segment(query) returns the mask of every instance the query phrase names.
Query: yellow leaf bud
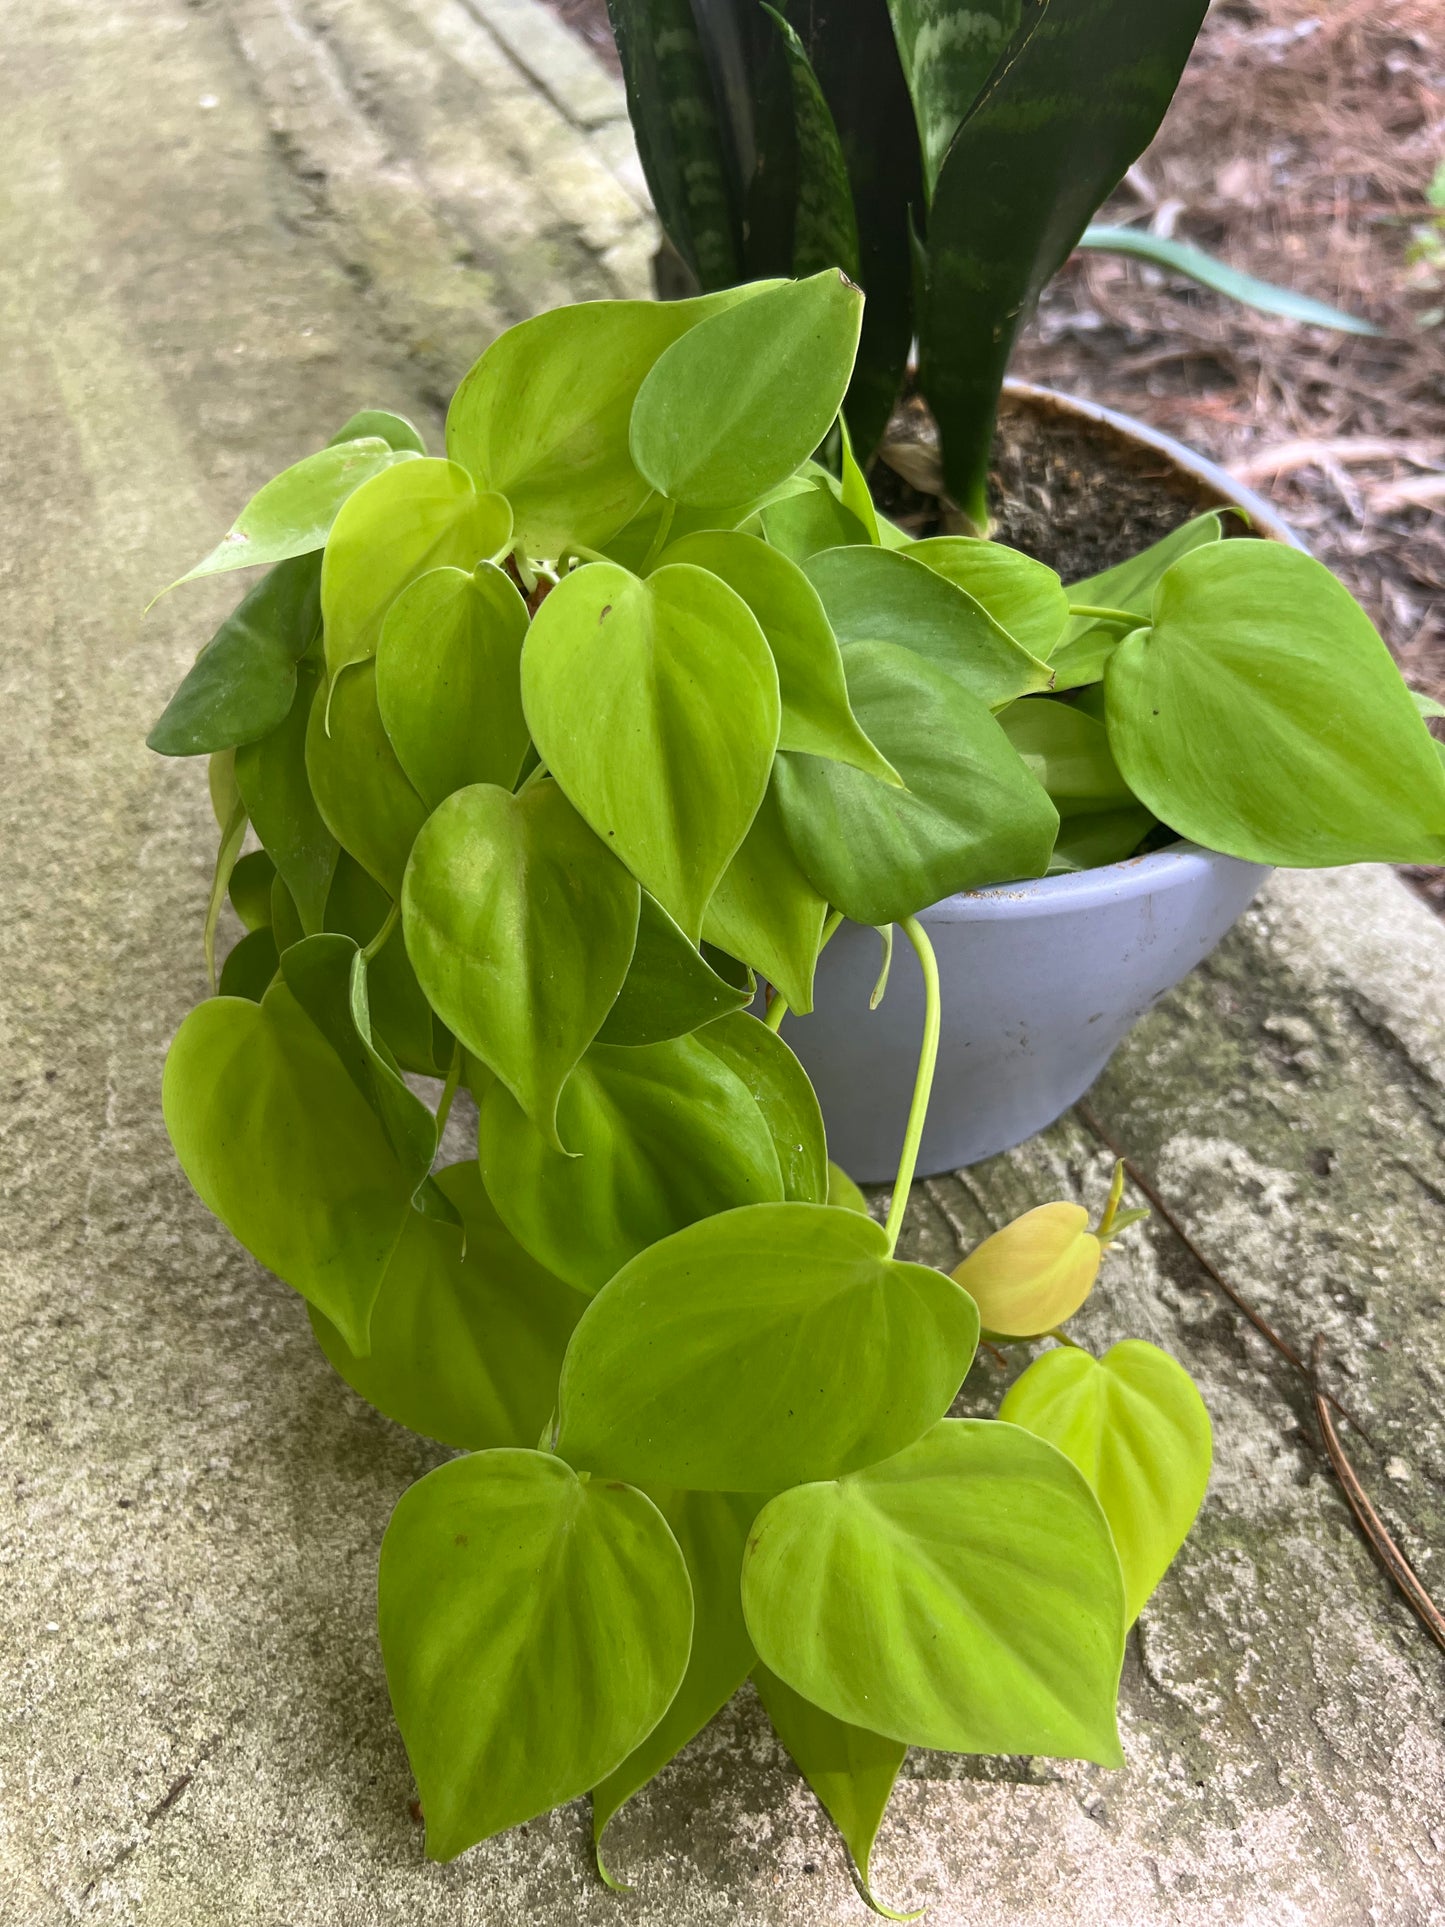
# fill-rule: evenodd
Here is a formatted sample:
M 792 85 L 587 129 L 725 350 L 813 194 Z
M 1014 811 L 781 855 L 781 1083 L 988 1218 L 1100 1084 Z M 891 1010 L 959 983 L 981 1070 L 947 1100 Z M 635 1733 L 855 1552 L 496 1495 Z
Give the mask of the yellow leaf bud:
M 952 1277 L 975 1299 L 984 1329 L 1010 1338 L 1043 1335 L 1073 1315 L 1087 1298 L 1099 1270 L 1104 1244 L 1088 1227 L 1088 1213 L 1081 1205 L 1056 1201 L 1032 1209 L 991 1235 L 954 1269 Z

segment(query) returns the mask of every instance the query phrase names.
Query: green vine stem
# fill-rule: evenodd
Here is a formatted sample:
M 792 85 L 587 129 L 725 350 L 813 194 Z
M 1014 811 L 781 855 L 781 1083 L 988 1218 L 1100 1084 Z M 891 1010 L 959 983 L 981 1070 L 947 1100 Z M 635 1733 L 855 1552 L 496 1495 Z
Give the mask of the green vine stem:
M 393 901 L 382 924 L 369 942 L 362 947 L 361 955 L 364 962 L 369 965 L 385 946 L 396 928 L 401 914 L 399 901 Z
M 1147 619 L 1134 612 L 1130 612 L 1103 606 L 1070 603 L 1069 616 L 1075 618 L 1083 618 L 1116 624 L 1131 630 L 1148 626 Z
M 894 1254 L 906 1211 L 935 1073 L 941 1024 L 941 998 L 936 958 L 931 944 L 917 917 L 909 916 L 901 925 L 919 960 L 923 972 L 925 992 L 925 1020 L 914 1090 L 898 1169 L 885 1226 L 890 1257 Z

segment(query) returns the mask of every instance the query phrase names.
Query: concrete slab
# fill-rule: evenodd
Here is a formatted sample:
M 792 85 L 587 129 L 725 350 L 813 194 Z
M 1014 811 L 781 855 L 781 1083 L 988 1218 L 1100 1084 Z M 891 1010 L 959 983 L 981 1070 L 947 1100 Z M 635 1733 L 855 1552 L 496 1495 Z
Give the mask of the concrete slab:
M 518 298 L 526 272 L 499 246 L 485 268 L 458 261 L 452 213 L 431 185 L 436 160 L 400 145 L 400 101 L 456 100 L 455 78 L 414 40 L 415 65 L 372 65 L 370 149 L 353 146 L 359 21 L 382 19 L 337 6 L 317 69 L 314 21 L 284 0 L 10 0 L 3 22 L 10 154 L 0 203 L 0 362 L 8 433 L 0 444 L 0 1921 L 30 1927 L 498 1927 L 514 1921 L 830 1927 L 864 1918 L 838 1848 L 747 1694 L 616 1823 L 611 1859 L 638 1889 L 629 1901 L 594 1880 L 581 1805 L 485 1846 L 446 1870 L 426 1866 L 372 1629 L 374 1558 L 390 1507 L 433 1450 L 372 1415 L 328 1373 L 298 1302 L 242 1254 L 192 1197 L 171 1158 L 158 1114 L 165 1042 L 202 987 L 199 929 L 214 838 L 199 771 L 159 762 L 142 737 L 228 596 L 193 588 L 140 619 L 148 596 L 212 541 L 237 500 L 362 404 L 397 407 L 438 429 L 434 403 Z M 1153 1336 L 1188 1360 L 1216 1417 L 1219 1468 L 1196 1537 L 1141 1622 L 1125 1669 L 1125 1770 L 913 1756 L 874 1865 L 881 1891 L 943 1925 L 1401 1923 L 1445 1920 L 1445 1670 L 1356 1535 L 1313 1437 L 1301 1388 L 1244 1329 L 1162 1227 L 1135 1234 L 1094 1296 L 1094 1335 Z M 1107 1126 L 1174 1200 L 1191 1234 L 1298 1346 L 1318 1332 L 1377 1449 L 1353 1446 L 1375 1498 L 1437 1595 L 1445 1593 L 1445 935 L 1388 875 L 1281 879 L 1224 950 L 1144 1024 L 1093 1095 Z M 913 1250 L 945 1262 L 962 1241 L 1049 1195 L 1102 1196 L 1107 1160 L 1076 1119 L 990 1166 L 919 1189 L 909 1231 Z M 301 22 L 292 118 L 275 106 L 286 60 L 253 52 Z M 344 87 L 325 127 L 308 89 L 319 71 Z M 966 1395 L 989 1404 L 998 1395 L 983 1367 Z

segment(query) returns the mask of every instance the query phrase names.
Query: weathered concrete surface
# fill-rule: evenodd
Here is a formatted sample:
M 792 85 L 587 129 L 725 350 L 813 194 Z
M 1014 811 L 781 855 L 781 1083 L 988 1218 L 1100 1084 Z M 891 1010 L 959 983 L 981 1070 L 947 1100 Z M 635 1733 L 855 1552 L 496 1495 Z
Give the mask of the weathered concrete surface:
M 368 1412 L 328 1373 L 296 1302 L 211 1223 L 172 1163 L 157 1107 L 164 1044 L 202 987 L 198 931 L 214 834 L 199 772 L 148 757 L 142 734 L 227 597 L 196 588 L 139 617 L 152 588 L 209 545 L 247 489 L 368 402 L 419 415 L 514 308 L 539 257 L 458 240 L 475 148 L 449 205 L 434 188 L 448 126 L 464 112 L 437 22 L 476 52 L 487 9 L 120 0 L 11 0 L 3 15 L 7 168 L 0 194 L 0 348 L 7 431 L 0 448 L 4 644 L 0 651 L 0 1059 L 3 1063 L 0 1426 L 0 1922 L 39 1927 L 75 1920 L 159 1927 L 510 1927 L 512 1921 L 827 1927 L 865 1919 L 836 1846 L 747 1696 L 615 1824 L 611 1859 L 639 1888 L 620 1902 L 591 1877 L 580 1806 L 480 1849 L 447 1870 L 426 1867 L 373 1635 L 373 1560 L 391 1504 L 435 1454 Z M 1217 1423 L 1219 1465 L 1198 1533 L 1131 1640 L 1125 1691 L 1126 1771 L 914 1757 L 874 1861 L 880 1889 L 950 1927 L 1044 1923 L 1425 1923 L 1445 1918 L 1445 1667 L 1370 1561 L 1324 1468 L 1299 1388 L 1156 1227 L 1113 1259 L 1087 1318 L 1094 1336 L 1153 1335 L 1196 1370 Z M 1388 876 L 1283 879 L 1218 958 L 1146 1022 L 1094 1095 L 1101 1116 L 1167 1189 L 1196 1238 L 1298 1345 L 1323 1330 L 1338 1383 L 1379 1443 L 1351 1449 L 1422 1572 L 1445 1594 L 1445 1202 L 1445 935 Z M 1046 1195 L 1102 1196 L 1107 1161 L 1073 1120 L 1022 1152 L 918 1195 L 912 1239 L 932 1257 Z M 560 213 L 547 231 L 560 280 L 610 272 Z M 402 139 L 405 103 L 432 114 L 430 158 Z M 364 71 L 374 145 L 350 141 Z M 966 1396 L 997 1396 L 986 1364 Z

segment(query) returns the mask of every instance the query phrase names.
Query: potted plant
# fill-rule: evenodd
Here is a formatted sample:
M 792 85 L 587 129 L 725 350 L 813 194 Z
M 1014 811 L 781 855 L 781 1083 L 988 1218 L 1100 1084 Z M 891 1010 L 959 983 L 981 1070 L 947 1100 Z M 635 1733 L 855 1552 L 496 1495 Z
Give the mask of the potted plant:
M 397 417 L 367 413 L 259 492 L 191 576 L 268 565 L 189 673 L 150 737 L 164 753 L 208 755 L 222 838 L 205 931 L 209 959 L 227 893 L 248 929 L 170 1047 L 162 1101 L 177 1156 L 203 1201 L 302 1297 L 336 1370 L 384 1413 L 463 1452 L 403 1495 L 381 1546 L 379 1616 L 387 1676 L 437 1858 L 591 1790 L 596 1831 L 751 1675 L 785 1744 L 840 1825 L 861 1873 L 907 1745 L 1121 1761 L 1114 1710 L 1126 1629 L 1187 1533 L 1209 1472 L 1209 1420 L 1182 1366 L 1136 1340 L 1093 1358 L 1059 1331 L 1088 1293 L 1121 1215 L 1119 1177 L 1097 1230 L 1068 1202 L 1030 1211 L 946 1274 L 896 1256 L 935 1068 L 943 993 L 919 909 L 961 884 L 1040 874 L 1060 842 L 1060 801 L 1124 776 L 1144 807 L 1218 838 L 1289 835 L 1306 858 L 1442 840 L 1445 774 L 1400 678 L 1347 595 L 1308 557 L 1274 544 L 1191 540 L 1158 578 L 1148 622 L 1103 602 L 1071 610 L 1050 573 L 996 545 L 916 547 L 872 520 L 856 466 L 825 487 L 810 456 L 839 414 L 864 312 L 858 289 L 835 272 L 672 304 L 598 303 L 546 313 L 502 335 L 460 384 L 440 459 Z M 830 1161 L 816 1095 L 777 1027 L 844 912 L 904 928 L 927 991 L 886 1223 Z M 947 1417 L 983 1333 L 1010 1345 L 1050 1338 L 990 1421 Z M 867 523 L 870 540 L 791 558 L 823 495 Z M 477 1156 L 435 1169 L 441 1135 L 463 1083 L 477 1100 Z M 1219 720 L 1274 760 L 1222 758 Z M 747 1013 L 757 968 L 781 988 L 764 1020 Z M 1060 702 L 1044 632 L 1081 693 Z M 1107 732 L 1093 704 L 1106 660 Z

